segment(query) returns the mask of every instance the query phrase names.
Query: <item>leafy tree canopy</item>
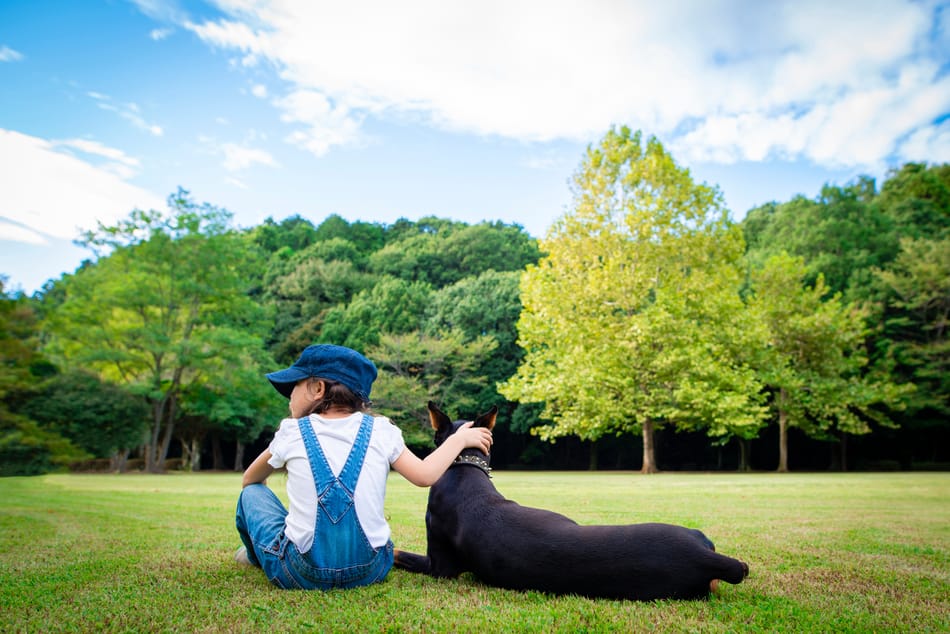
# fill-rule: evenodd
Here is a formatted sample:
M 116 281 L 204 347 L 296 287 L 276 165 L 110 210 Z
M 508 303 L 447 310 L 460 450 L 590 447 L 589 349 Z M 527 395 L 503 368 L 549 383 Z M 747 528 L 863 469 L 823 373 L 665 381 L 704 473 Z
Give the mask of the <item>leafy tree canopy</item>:
M 10 297 L 4 290 L 5 278 L 0 275 L 0 476 L 39 474 L 63 467 L 72 462 L 84 459 L 89 455 L 56 430 L 45 427 L 34 420 L 20 413 L 24 403 L 35 397 L 45 375 L 49 374 L 51 366 L 39 352 L 37 318 L 30 302 L 22 296 Z
M 284 249 L 294 252 L 302 250 L 314 242 L 317 238 L 317 231 L 310 221 L 297 215 L 286 218 L 278 224 L 270 216 L 260 225 L 253 228 L 250 232 L 253 242 L 268 253 L 274 253 Z
M 906 398 L 911 413 L 925 414 L 924 418 L 946 421 L 950 416 L 950 314 L 950 236 L 938 239 L 906 238 L 901 241 L 901 252 L 888 270 L 876 270 L 876 275 L 886 294 L 883 316 L 891 354 L 896 364 L 894 371 L 901 380 L 914 383 L 918 388 Z
M 868 360 L 864 349 L 866 312 L 841 300 L 840 293 L 830 296 L 821 274 L 812 286 L 804 282 L 807 270 L 802 259 L 786 255 L 777 255 L 768 259 L 763 267 L 753 271 L 753 297 L 750 305 L 768 329 L 768 344 L 759 369 L 762 380 L 773 393 L 772 406 L 779 418 L 780 434 L 779 471 L 787 471 L 786 429 L 797 426 L 810 436 L 825 437 L 831 428 L 853 434 L 868 433 L 868 421 L 891 426 L 891 419 L 877 405 L 900 407 L 900 396 L 904 390 L 885 377 L 878 377 L 865 373 Z
M 98 376 L 83 370 L 73 370 L 55 376 L 43 384 L 38 394 L 27 402 L 21 411 L 30 418 L 68 439 L 77 446 L 98 458 L 107 458 L 120 451 L 139 447 L 146 441 L 150 420 L 150 412 L 144 400 L 131 394 L 119 386 L 102 381 Z
M 486 378 L 478 369 L 498 345 L 490 336 L 481 336 L 467 342 L 460 331 L 452 330 L 432 337 L 416 331 L 404 334 L 381 336 L 379 345 L 370 349 L 369 353 L 381 371 L 373 390 L 374 403 L 385 410 L 392 420 L 402 428 L 407 445 L 429 449 L 432 444 L 432 432 L 425 405 L 429 400 L 451 404 L 455 411 L 473 412 L 477 404 L 471 396 L 485 387 Z
M 900 237 L 917 238 L 939 238 L 945 236 L 950 229 L 950 164 L 928 166 L 921 163 L 907 163 L 900 168 L 890 172 L 881 189 L 879 202 L 885 212 L 893 221 Z
M 807 267 L 807 282 L 812 285 L 820 274 L 830 292 L 853 293 L 866 286 L 870 278 L 870 269 L 891 260 L 898 250 L 893 221 L 875 201 L 874 180 L 863 178 L 846 187 L 826 185 L 816 200 L 799 196 L 786 203 L 778 204 L 772 203 L 749 211 L 743 225 L 751 260 L 759 267 L 770 257 L 784 252 L 803 257 Z
M 395 277 L 383 277 L 372 288 L 359 292 L 349 304 L 333 306 L 328 310 L 321 330 L 320 341 L 343 345 L 362 351 L 379 344 L 381 335 L 388 334 L 405 334 L 417 329 L 427 307 L 432 289 L 428 282 L 409 282 Z
M 688 170 L 678 166 L 657 140 L 623 128 L 611 130 L 598 146 L 590 148 L 575 177 L 575 208 L 557 222 L 541 246 L 548 255 L 523 275 L 521 292 L 524 308 L 517 326 L 526 357 L 515 376 L 502 386 L 502 393 L 513 399 L 546 403 L 543 415 L 554 423 L 540 430 L 545 437 L 573 434 L 592 440 L 608 433 L 642 432 L 644 436 L 644 471 L 653 471 L 652 436 L 654 426 L 665 421 L 686 426 L 704 425 L 718 435 L 742 427 L 756 428 L 760 423 L 755 376 L 734 353 L 756 329 L 743 329 L 743 305 L 738 293 L 740 280 L 738 263 L 745 248 L 740 231 L 729 222 L 719 190 L 693 182 Z
M 235 365 L 245 362 L 241 351 L 248 345 L 262 346 L 262 336 L 268 327 L 259 307 L 247 293 L 256 261 L 242 237 L 230 228 L 230 213 L 210 205 L 195 205 L 183 189 L 168 198 L 168 213 L 136 210 L 115 225 L 86 232 L 83 243 L 99 251 L 111 249 L 93 265 L 81 270 L 64 284 L 65 300 L 46 322 L 52 336 L 47 348 L 66 368 L 88 368 L 146 398 L 151 407 L 152 425 L 147 462 L 150 469 L 158 469 L 164 461 L 181 405 L 181 397 L 196 385 L 221 379 L 213 370 L 224 360 Z
M 359 254 L 368 254 L 376 251 L 382 247 L 387 239 L 387 230 L 385 226 L 377 223 L 370 223 L 362 221 L 348 222 L 340 216 L 333 214 L 326 218 L 319 226 L 316 231 L 316 241 L 324 242 L 336 239 L 343 240 L 354 245 Z
M 468 277 L 475 277 L 486 271 L 517 271 L 538 260 L 539 254 L 536 242 L 517 225 L 484 222 L 473 225 L 462 225 L 458 223 L 429 223 L 433 229 L 410 233 L 390 242 L 370 258 L 370 268 L 378 274 L 389 275 L 407 280 L 426 281 L 436 288 L 447 286 Z

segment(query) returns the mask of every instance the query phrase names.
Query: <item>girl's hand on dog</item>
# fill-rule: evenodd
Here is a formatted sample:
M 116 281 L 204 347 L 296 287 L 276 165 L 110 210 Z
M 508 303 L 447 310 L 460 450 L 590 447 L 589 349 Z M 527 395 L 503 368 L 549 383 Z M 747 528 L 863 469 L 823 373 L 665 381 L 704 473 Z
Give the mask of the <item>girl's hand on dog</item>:
M 484 426 L 474 427 L 472 422 L 467 422 L 461 426 L 422 461 L 407 448 L 402 453 L 398 459 L 392 463 L 392 467 L 405 478 L 417 486 L 430 486 L 436 482 L 464 449 L 469 448 L 475 448 L 488 455 L 492 442 L 492 435 L 491 430 Z
M 473 427 L 474 422 L 470 421 L 460 426 L 454 435 L 463 439 L 465 448 L 474 448 L 480 450 L 488 456 L 493 441 L 491 430 L 485 427 Z

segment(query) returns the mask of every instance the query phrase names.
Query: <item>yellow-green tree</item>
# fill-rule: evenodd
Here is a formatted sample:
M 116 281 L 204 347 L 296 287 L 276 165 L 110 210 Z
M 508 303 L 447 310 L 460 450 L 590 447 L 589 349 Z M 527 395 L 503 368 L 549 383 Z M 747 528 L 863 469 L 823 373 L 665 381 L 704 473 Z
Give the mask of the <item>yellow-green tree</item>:
M 500 387 L 506 397 L 524 402 L 544 402 L 543 417 L 553 422 L 534 431 L 547 439 L 571 434 L 592 441 L 606 434 L 641 433 L 643 438 L 643 472 L 656 471 L 653 432 L 664 423 L 688 429 L 705 428 L 711 436 L 752 436 L 761 424 L 760 388 L 750 358 L 764 334 L 738 296 L 741 282 L 739 263 L 745 248 L 740 230 L 730 222 L 719 190 L 694 182 L 688 170 L 677 165 L 658 140 L 624 128 L 610 130 L 596 147 L 590 147 L 574 178 L 574 207 L 553 226 L 540 248 L 547 256 L 524 272 L 521 285 L 523 308 L 518 324 L 519 342 L 526 355 L 515 376 Z
M 769 258 L 761 268 L 753 271 L 750 308 L 765 326 L 768 334 L 768 344 L 760 358 L 760 377 L 771 395 L 770 406 L 779 423 L 779 451 L 778 472 L 788 471 L 787 429 L 795 427 L 814 437 L 823 437 L 832 429 L 851 434 L 868 433 L 870 420 L 886 426 L 892 424 L 882 406 L 900 407 L 900 398 L 911 388 L 897 386 L 886 375 L 869 373 L 864 345 L 866 334 L 865 311 L 842 300 L 840 293 L 831 295 L 821 274 L 812 286 L 805 283 L 809 272 L 802 258 L 781 254 Z

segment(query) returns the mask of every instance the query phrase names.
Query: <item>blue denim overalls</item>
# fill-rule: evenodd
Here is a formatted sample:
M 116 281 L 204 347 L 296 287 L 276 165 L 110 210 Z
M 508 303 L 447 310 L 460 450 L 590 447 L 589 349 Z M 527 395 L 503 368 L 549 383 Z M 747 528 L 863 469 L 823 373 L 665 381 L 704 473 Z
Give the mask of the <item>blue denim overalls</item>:
M 289 589 L 322 589 L 357 587 L 384 580 L 393 563 L 393 545 L 391 541 L 377 550 L 371 546 L 358 520 L 353 497 L 372 434 L 373 418 L 365 414 L 351 451 L 339 476 L 333 474 L 307 417 L 301 418 L 298 424 L 308 456 L 319 500 L 315 523 L 313 544 L 308 552 L 301 554 L 283 532 L 284 509 L 277 538 L 264 547 L 258 544 L 253 557 L 248 547 L 249 558 L 260 564 L 269 579 L 279 587 Z M 255 533 L 252 516 L 262 506 L 282 505 L 270 489 L 262 485 L 251 485 L 243 490 L 238 506 L 238 528 L 245 542 L 254 542 Z M 245 496 L 256 498 L 269 496 L 274 499 L 244 500 Z M 245 539 L 245 533 L 250 533 L 250 539 Z

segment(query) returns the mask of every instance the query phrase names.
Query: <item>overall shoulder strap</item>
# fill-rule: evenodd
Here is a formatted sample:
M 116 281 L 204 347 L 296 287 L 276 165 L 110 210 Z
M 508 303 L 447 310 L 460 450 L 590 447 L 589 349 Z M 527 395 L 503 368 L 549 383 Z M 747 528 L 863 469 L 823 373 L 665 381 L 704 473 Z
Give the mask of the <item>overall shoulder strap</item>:
M 346 462 L 339 476 L 339 480 L 351 491 L 355 490 L 356 484 L 363 465 L 368 448 L 373 428 L 373 417 L 368 414 L 364 414 L 350 453 Z
M 373 424 L 373 417 L 365 413 L 345 465 L 338 476 L 334 476 L 310 422 L 309 417 L 299 418 L 298 423 L 308 456 L 314 480 L 317 485 L 318 494 L 338 479 L 349 491 L 354 491 L 365 458 L 372 432 Z
M 335 481 L 336 477 L 332 472 L 320 445 L 313 430 L 309 417 L 298 418 L 298 424 L 308 457 L 318 494 Z

